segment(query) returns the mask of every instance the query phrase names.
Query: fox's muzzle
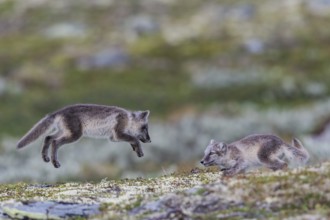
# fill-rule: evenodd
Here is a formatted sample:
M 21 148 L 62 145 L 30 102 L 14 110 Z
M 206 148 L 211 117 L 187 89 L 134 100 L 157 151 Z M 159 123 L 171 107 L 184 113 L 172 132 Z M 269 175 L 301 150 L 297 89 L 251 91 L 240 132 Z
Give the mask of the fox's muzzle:
M 146 143 L 151 143 L 151 142 L 150 138 L 149 140 L 145 139 L 140 139 L 141 142 Z
M 149 135 L 147 135 L 147 137 L 140 136 L 139 139 L 141 142 L 146 143 L 151 143 L 151 140 Z
M 205 166 L 206 166 L 206 167 L 215 165 L 214 161 L 209 161 L 207 162 L 203 160 L 201 160 L 200 163 Z

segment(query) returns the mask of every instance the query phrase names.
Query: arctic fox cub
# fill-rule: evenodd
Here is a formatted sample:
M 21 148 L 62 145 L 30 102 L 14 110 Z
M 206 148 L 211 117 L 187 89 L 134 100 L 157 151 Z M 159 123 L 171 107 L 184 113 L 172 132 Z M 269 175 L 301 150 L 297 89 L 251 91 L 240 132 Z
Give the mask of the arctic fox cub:
M 115 142 L 124 141 L 130 143 L 133 149 L 137 154 L 138 158 L 144 156 L 140 143 L 140 141 L 144 143 L 151 142 L 148 131 L 148 121 L 149 111 L 140 111 L 132 112 L 118 107 L 101 105 L 87 104 L 77 104 L 75 105 L 70 105 L 48 115 L 42 119 L 35 125 L 31 129 L 17 144 L 17 148 L 21 148 L 33 142 L 43 134 L 48 133 L 44 140 L 42 151 L 42 157 L 45 162 L 49 162 L 48 150 L 51 144 L 51 160 L 55 168 L 59 168 L 60 164 L 57 159 L 57 151 L 62 145 L 74 142 L 83 136 L 98 138 L 106 138 Z
M 211 140 L 205 150 L 203 159 L 200 162 L 205 166 L 212 166 L 216 165 L 219 166 L 225 176 L 231 176 L 239 173 L 243 173 L 250 168 L 264 166 L 273 170 L 283 169 L 287 167 L 287 162 L 284 160 L 290 161 L 294 161 L 300 164 L 305 164 L 309 158 L 309 154 L 298 139 L 292 139 L 292 145 L 286 144 L 283 140 L 276 136 L 272 135 L 263 135 L 255 134 L 243 138 L 228 145 L 224 143 Z

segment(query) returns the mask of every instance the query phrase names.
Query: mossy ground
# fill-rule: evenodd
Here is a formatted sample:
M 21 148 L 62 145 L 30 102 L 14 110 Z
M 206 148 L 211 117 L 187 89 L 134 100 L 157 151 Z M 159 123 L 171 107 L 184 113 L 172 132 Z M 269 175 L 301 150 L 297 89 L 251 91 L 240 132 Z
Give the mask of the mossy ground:
M 328 218 L 330 214 L 330 163 L 326 162 L 319 165 L 284 171 L 274 172 L 266 170 L 261 170 L 225 179 L 218 170 L 197 170 L 195 174 L 189 173 L 173 174 L 156 178 L 145 179 L 141 178 L 116 180 L 102 180 L 101 182 L 89 183 L 74 182 L 68 183 L 60 183 L 52 185 L 19 183 L 13 184 L 4 184 L 0 186 L 1 191 L 0 198 L 2 205 L 15 201 L 56 201 L 80 203 L 100 203 L 102 214 L 94 219 L 110 219 L 118 217 L 125 218 L 133 217 L 140 219 L 156 216 L 189 217 L 207 219 L 228 218 L 232 219 L 247 218 L 264 218 L 281 219 L 289 217 L 297 217 L 306 215 L 321 218 Z M 175 212 L 172 207 L 176 207 Z

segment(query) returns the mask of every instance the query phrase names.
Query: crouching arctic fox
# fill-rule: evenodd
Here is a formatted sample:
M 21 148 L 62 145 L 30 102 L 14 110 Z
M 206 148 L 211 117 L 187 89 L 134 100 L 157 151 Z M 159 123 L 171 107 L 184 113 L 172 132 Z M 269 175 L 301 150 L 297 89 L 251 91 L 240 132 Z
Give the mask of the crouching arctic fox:
M 297 139 L 292 139 L 292 145 L 287 144 L 280 138 L 274 135 L 264 135 L 254 134 L 229 144 L 218 142 L 211 140 L 205 150 L 203 159 L 200 162 L 205 166 L 212 166 L 216 165 L 220 167 L 221 171 L 223 171 L 224 176 L 232 176 L 236 174 L 242 173 L 251 168 L 264 166 L 273 170 L 277 170 L 287 168 L 288 165 L 286 161 L 291 162 L 295 162 L 302 165 L 308 161 L 309 155 L 307 151 L 303 146 L 301 142 Z
M 48 153 L 49 148 L 51 145 L 51 160 L 55 168 L 59 168 L 60 164 L 57 158 L 57 151 L 62 145 L 74 142 L 84 136 L 98 138 L 106 138 L 115 142 L 124 141 L 130 143 L 133 149 L 137 154 L 138 158 L 144 156 L 140 143 L 140 141 L 144 143 L 151 142 L 148 131 L 148 121 L 149 111 L 140 111 L 132 112 L 122 108 L 110 106 L 87 104 L 78 104 L 65 107 L 53 113 L 49 114 L 32 127 L 30 131 L 18 142 L 17 148 L 21 148 L 29 144 L 45 133 L 50 133 L 45 137 L 42 149 L 42 157 L 45 162 L 49 162 L 50 160 Z

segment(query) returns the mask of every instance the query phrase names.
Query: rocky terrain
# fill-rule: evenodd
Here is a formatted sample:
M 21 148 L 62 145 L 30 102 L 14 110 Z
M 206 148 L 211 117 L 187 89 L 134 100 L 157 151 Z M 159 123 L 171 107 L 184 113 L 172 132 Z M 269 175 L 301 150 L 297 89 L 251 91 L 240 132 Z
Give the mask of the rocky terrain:
M 215 169 L 200 169 L 196 168 L 192 171 L 178 174 L 171 174 L 156 178 L 145 178 L 114 180 L 105 179 L 99 182 L 72 182 L 52 184 L 33 184 L 21 183 L 1 185 L 0 193 L 1 209 L 0 213 L 2 219 L 13 218 L 24 219 L 28 218 L 35 219 L 54 219 L 65 218 L 82 219 L 86 218 L 93 219 L 208 219 L 240 219 L 244 218 L 253 219 L 328 219 L 330 215 L 330 162 L 325 162 L 321 164 L 284 171 L 273 172 L 268 170 L 259 170 L 229 178 L 222 177 L 221 173 Z

